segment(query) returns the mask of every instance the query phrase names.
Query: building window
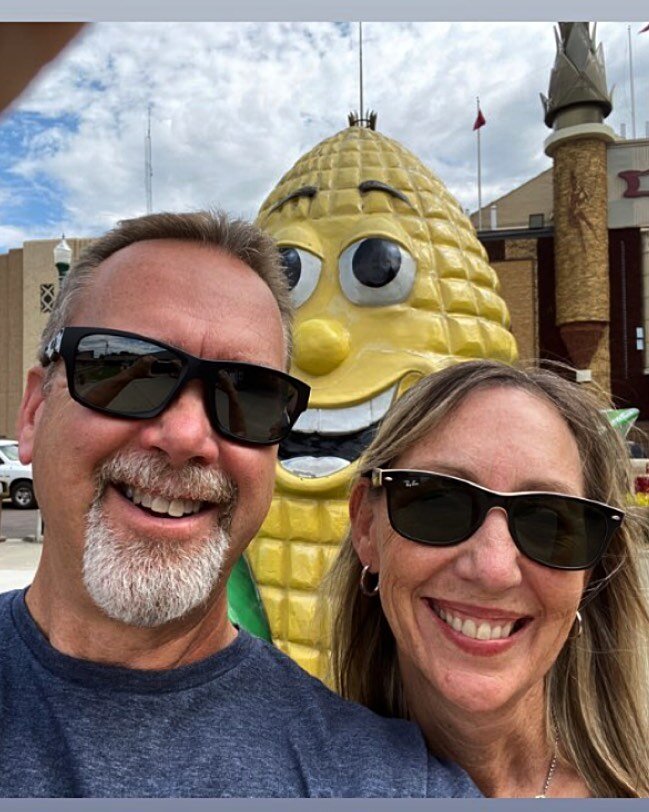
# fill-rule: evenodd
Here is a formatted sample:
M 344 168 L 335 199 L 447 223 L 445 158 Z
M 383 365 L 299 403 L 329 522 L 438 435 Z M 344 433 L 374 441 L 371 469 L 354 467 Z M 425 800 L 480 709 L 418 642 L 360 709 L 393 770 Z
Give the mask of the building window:
M 40 311 L 43 313 L 49 313 L 52 311 L 54 302 L 56 296 L 55 285 L 50 283 L 40 284 Z
M 500 262 L 506 260 L 505 247 L 505 242 L 502 238 L 498 240 L 493 240 L 485 241 L 484 246 L 488 255 L 489 262 Z

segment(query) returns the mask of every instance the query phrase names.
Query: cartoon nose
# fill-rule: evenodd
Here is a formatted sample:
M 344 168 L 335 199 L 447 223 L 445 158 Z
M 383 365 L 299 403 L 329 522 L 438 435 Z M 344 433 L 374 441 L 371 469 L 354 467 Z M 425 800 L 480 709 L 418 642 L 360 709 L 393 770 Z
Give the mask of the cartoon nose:
M 295 360 L 298 366 L 304 371 L 314 375 L 324 375 L 329 373 L 339 366 L 349 354 L 350 348 L 350 340 L 348 331 L 336 321 L 325 319 L 312 319 L 300 324 L 295 333 Z

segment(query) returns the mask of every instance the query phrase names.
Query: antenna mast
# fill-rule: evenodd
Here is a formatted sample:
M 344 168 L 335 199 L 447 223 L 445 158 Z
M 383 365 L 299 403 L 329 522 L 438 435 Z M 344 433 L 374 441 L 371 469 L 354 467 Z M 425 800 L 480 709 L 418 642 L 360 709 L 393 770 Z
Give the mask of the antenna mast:
M 366 127 L 372 130 L 376 129 L 377 112 L 371 110 L 365 111 L 364 106 L 363 68 L 362 33 L 362 22 L 358 21 L 359 41 L 359 85 L 360 107 L 359 111 L 350 112 L 348 116 L 349 127 L 354 126 Z
M 358 25 L 359 27 L 359 79 L 360 101 L 360 106 L 359 110 L 361 119 L 365 118 L 364 117 L 363 82 L 363 63 L 362 40 L 362 22 L 359 21 Z
M 151 134 L 151 110 L 152 106 L 149 102 L 148 109 L 147 133 L 145 137 L 145 185 L 146 207 L 146 213 L 149 214 L 152 212 L 152 178 L 153 174 L 152 165 Z

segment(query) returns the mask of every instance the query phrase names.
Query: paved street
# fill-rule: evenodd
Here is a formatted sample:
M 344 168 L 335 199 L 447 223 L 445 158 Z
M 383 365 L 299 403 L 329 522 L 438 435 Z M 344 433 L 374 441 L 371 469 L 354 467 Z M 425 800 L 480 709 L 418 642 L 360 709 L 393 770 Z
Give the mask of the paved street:
M 9 502 L 5 501 L 2 507 L 2 511 L 0 515 L 0 536 L 4 536 L 8 538 L 17 538 L 21 539 L 28 536 L 35 537 L 38 518 L 38 510 L 19 510 L 12 507 Z

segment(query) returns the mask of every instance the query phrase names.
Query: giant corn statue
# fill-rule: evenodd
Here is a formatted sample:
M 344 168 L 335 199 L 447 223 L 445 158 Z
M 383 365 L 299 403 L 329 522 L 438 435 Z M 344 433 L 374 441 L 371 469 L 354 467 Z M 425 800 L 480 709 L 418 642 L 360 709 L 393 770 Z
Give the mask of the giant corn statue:
M 278 240 L 296 304 L 295 343 L 292 372 L 312 385 L 310 407 L 280 450 L 275 494 L 269 515 L 248 555 L 270 623 L 273 640 L 310 672 L 323 677 L 327 666 L 327 631 L 318 619 L 316 590 L 335 552 L 347 524 L 347 490 L 357 457 L 391 402 L 419 377 L 441 366 L 480 356 L 512 361 L 516 354 L 515 342 L 508 328 L 508 312 L 498 292 L 498 281 L 466 216 L 438 178 L 404 147 L 374 130 L 375 117 L 362 121 L 351 115 L 349 127 L 310 150 L 285 174 L 260 208 L 258 223 Z

